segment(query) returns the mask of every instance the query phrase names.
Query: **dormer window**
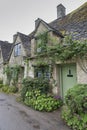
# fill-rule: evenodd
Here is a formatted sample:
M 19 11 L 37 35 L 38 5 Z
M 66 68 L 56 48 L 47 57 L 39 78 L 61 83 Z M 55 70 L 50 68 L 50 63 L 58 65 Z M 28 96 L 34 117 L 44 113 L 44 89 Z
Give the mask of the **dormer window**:
M 14 50 L 14 56 L 18 56 L 21 55 L 21 44 L 19 43 L 15 45 Z

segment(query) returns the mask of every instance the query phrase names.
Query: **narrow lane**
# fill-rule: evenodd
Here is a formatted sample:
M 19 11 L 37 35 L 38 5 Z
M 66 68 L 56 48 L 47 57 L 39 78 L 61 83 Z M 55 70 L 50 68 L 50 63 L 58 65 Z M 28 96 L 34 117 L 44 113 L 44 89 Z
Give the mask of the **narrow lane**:
M 16 102 L 16 97 L 11 95 L 7 95 L 2 93 L 0 93 L 0 130 L 70 130 L 67 126 L 63 123 L 60 117 L 60 111 L 58 111 L 50 113 L 40 112 L 32 110 L 32 109 L 25 106 L 21 104 Z

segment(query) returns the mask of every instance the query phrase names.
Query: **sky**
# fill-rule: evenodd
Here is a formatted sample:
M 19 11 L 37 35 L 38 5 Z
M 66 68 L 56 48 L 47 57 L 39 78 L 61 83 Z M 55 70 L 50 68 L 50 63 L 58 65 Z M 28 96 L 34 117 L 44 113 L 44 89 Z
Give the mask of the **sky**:
M 42 19 L 48 23 L 56 19 L 57 17 L 57 8 L 56 8 L 60 3 L 64 5 L 66 9 L 66 14 L 70 13 L 71 12 L 86 2 L 87 2 L 87 0 L 0 0 L 0 40 L 12 42 L 13 40 L 13 35 L 17 33 L 18 32 L 20 32 L 28 35 L 29 34 L 35 29 L 35 21 L 37 18 L 41 18 Z

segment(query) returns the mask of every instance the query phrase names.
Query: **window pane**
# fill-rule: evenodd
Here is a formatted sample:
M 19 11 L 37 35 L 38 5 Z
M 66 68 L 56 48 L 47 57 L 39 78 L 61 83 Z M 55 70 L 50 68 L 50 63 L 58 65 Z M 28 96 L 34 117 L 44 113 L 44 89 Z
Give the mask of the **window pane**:
M 22 54 L 21 53 L 21 44 L 18 44 L 18 55 Z
M 50 72 L 46 72 L 45 75 L 46 78 L 49 79 L 50 79 Z
M 17 44 L 14 49 L 14 55 L 17 56 L 18 55 L 17 50 Z
M 40 72 L 38 72 L 38 78 L 42 77 L 42 73 Z
M 21 44 L 17 44 L 16 46 L 15 44 L 14 51 L 14 56 L 19 56 L 21 53 Z

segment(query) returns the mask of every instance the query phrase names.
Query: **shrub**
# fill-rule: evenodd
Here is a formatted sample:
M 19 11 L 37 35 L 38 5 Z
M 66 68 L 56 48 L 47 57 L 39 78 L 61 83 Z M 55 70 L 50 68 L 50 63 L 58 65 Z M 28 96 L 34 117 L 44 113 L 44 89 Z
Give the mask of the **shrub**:
M 3 84 L 0 84 L 0 88 L 4 87 L 3 86 Z
M 74 130 L 87 130 L 87 87 L 86 83 L 85 85 L 80 84 L 73 87 L 74 88 L 69 89 L 66 96 L 65 97 L 66 107 L 63 108 L 62 113 L 62 117 L 66 122 L 68 126 L 69 126 Z
M 59 99 L 56 99 L 52 96 L 48 94 L 49 95 L 44 94 L 43 95 L 39 89 L 39 91 L 37 90 L 29 92 L 26 93 L 25 104 L 35 109 L 36 110 L 40 111 L 44 111 L 48 112 L 53 111 L 60 107 L 62 105 L 62 101 L 59 97 Z
M 85 113 L 75 114 L 77 113 L 72 113 L 72 112 L 69 108 L 65 108 L 65 106 L 62 111 L 62 117 L 69 127 L 70 127 L 74 130 L 87 130 L 87 113 L 83 114 Z
M 33 79 L 31 78 L 27 78 L 23 80 L 23 87 L 21 91 L 21 96 L 25 104 L 35 109 L 35 110 L 44 111 L 51 111 L 55 110 L 61 106 L 62 104 L 62 100 L 61 100 L 59 96 L 59 98 L 57 97 L 53 97 L 52 95 L 48 94 L 49 92 L 49 81 L 47 79 L 37 78 Z
M 9 89 L 10 88 L 6 85 L 5 84 L 2 88 L 2 91 L 8 93 Z
M 10 86 L 12 87 L 9 87 L 9 92 L 14 93 L 18 92 L 18 88 L 14 86 Z
M 73 87 L 74 88 L 69 89 L 65 98 L 67 106 L 69 107 L 69 110 L 70 108 L 73 113 L 74 113 L 74 112 L 78 114 L 82 113 L 83 112 L 87 111 L 87 85 L 77 85 Z
M 3 81 L 4 80 L 0 79 L 0 84 L 3 84 Z
M 15 86 L 10 87 L 6 85 L 3 85 L 2 90 L 3 92 L 8 93 L 16 93 L 18 90 L 18 88 L 14 87 Z
M 37 78 L 29 78 L 31 77 L 23 79 L 23 86 L 21 91 L 21 95 L 23 99 L 24 100 L 26 92 L 29 91 L 35 90 L 36 89 L 41 91 L 41 93 L 48 93 L 49 89 L 49 81 L 47 79 Z

